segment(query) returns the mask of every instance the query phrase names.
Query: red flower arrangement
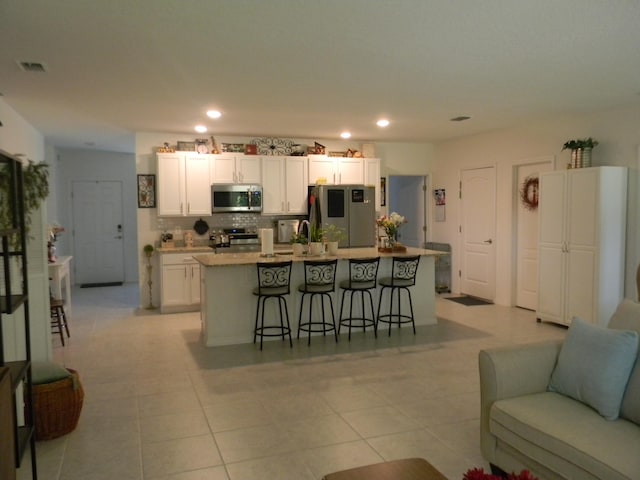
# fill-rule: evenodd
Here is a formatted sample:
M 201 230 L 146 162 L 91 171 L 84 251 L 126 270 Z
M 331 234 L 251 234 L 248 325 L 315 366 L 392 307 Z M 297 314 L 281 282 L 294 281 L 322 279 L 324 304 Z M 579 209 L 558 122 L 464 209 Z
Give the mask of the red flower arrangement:
M 467 471 L 463 476 L 463 480 L 505 480 L 501 476 L 485 473 L 483 469 L 474 468 Z M 532 475 L 529 471 L 523 470 L 518 474 L 512 473 L 507 475 L 506 480 L 539 480 Z

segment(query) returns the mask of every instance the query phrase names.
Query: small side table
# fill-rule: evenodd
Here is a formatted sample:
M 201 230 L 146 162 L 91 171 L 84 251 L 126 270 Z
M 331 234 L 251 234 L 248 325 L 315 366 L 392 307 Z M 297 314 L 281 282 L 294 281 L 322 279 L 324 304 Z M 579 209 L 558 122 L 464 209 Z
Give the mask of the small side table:
M 322 480 L 395 480 L 399 479 L 406 480 L 447 480 L 445 476 L 443 475 L 424 459 L 420 458 L 411 458 L 380 463 L 341 471 L 325 475 Z
M 48 271 L 52 284 L 52 293 L 55 299 L 63 300 L 65 304 L 65 312 L 67 317 L 71 318 L 71 294 L 70 271 L 70 262 L 73 258 L 70 256 L 61 256 L 56 259 L 56 261 L 48 264 Z

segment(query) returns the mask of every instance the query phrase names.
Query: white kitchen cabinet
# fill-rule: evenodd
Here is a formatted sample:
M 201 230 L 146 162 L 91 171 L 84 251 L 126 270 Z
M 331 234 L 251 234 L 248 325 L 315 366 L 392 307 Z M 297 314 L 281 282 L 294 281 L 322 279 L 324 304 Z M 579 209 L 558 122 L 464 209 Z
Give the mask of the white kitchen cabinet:
M 329 184 L 364 184 L 364 158 L 329 157 L 322 155 L 311 155 L 309 158 L 309 182 L 313 184 L 317 184 L 319 179 L 323 182 Z
M 307 157 L 287 157 L 267 156 L 262 158 L 262 167 L 263 175 L 262 179 L 263 195 L 263 214 L 307 214 L 306 202 L 307 196 L 308 174 Z
M 623 167 L 595 167 L 544 173 L 540 175 L 539 194 L 538 297 L 537 319 L 568 325 L 575 316 L 593 324 L 605 326 L 624 295 L 624 271 L 625 253 L 627 169 Z
M 375 210 L 379 211 L 381 207 L 380 170 L 380 159 L 376 158 L 364 158 L 364 185 L 375 186 Z
M 262 184 L 261 165 L 260 157 L 253 155 L 227 154 L 213 155 L 211 178 L 211 183 L 223 184 L 228 183 L 253 184 Z
M 209 179 L 210 175 L 210 155 L 203 155 L 187 153 L 163 153 L 158 155 L 158 173 L 157 192 L 158 216 L 194 216 L 211 215 L 210 187 Z
M 199 309 L 200 299 L 200 266 L 193 258 L 192 254 L 175 253 L 163 253 L 161 257 L 161 298 L 160 300 L 162 313 L 171 312 L 194 311 Z

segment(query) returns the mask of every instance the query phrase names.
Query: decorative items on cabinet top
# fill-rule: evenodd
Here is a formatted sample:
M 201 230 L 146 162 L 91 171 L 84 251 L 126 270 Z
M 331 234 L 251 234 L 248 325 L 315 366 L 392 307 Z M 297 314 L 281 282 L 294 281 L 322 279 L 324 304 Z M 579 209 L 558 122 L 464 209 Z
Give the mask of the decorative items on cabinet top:
M 292 156 L 323 155 L 327 154 L 325 146 L 317 142 L 312 145 L 297 143 L 291 139 L 284 139 L 272 137 L 256 138 L 247 143 L 222 143 L 219 149 L 213 135 L 210 140 L 202 138 L 195 139 L 191 141 L 177 141 L 174 146 L 165 141 L 162 146 L 157 148 L 156 153 L 194 152 L 202 154 L 237 153 L 243 153 L 247 155 L 280 156 Z M 329 156 L 336 157 L 354 157 L 359 158 L 368 157 L 375 158 L 374 151 L 371 144 L 362 144 L 362 151 L 350 148 L 344 151 L 335 151 L 329 152 Z
M 568 149 L 571 150 L 571 161 L 567 166 L 567 168 L 584 168 L 592 166 L 591 157 L 592 149 L 600 143 L 591 137 L 586 138 L 570 140 L 564 143 L 562 150 Z

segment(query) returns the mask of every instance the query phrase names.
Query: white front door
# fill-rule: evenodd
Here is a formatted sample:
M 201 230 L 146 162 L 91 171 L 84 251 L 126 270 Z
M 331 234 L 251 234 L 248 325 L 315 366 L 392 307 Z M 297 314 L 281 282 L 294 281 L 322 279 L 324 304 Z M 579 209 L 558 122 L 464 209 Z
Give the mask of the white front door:
M 73 181 L 72 186 L 72 194 L 75 284 L 113 283 L 124 281 L 124 244 L 122 194 L 122 184 L 118 181 Z
M 495 298 L 495 220 L 496 216 L 495 167 L 482 168 L 465 170 L 461 171 L 461 206 L 462 210 L 460 230 L 461 238 L 461 293 L 490 300 Z
M 537 206 L 538 188 L 535 179 L 539 179 L 539 173 L 551 170 L 552 166 L 550 162 L 545 162 L 518 166 L 517 179 L 518 198 L 517 205 L 517 245 L 516 249 L 517 263 L 516 286 L 516 306 L 532 310 L 537 310 L 538 254 L 538 210 Z

